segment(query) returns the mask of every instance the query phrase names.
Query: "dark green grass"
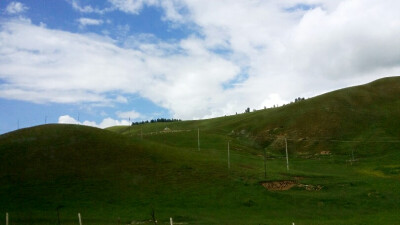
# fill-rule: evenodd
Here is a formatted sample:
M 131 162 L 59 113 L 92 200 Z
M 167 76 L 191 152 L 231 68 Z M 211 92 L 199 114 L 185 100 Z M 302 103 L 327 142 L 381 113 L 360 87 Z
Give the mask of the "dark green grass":
M 126 224 L 149 221 L 153 209 L 160 224 L 168 224 L 171 216 L 177 223 L 196 224 L 312 224 L 396 224 L 399 220 L 400 182 L 400 117 L 400 78 L 389 78 L 366 85 L 337 91 L 286 106 L 249 113 L 206 120 L 148 124 L 129 127 L 115 127 L 105 130 L 73 125 L 45 125 L 0 135 L 0 213 L 10 212 L 10 224 L 57 224 L 57 207 L 61 206 L 60 213 L 61 224 L 78 224 L 77 212 L 82 214 L 84 224 Z M 309 191 L 299 186 L 286 191 L 268 191 L 259 183 L 280 180 L 293 180 L 306 185 L 323 186 L 320 191 Z M 288 143 L 290 170 L 286 170 L 285 145 L 285 136 Z M 230 168 L 228 171 L 227 150 L 228 140 L 230 144 Z M 198 148 L 197 134 L 200 129 L 200 152 Z M 266 153 L 266 178 L 264 172 L 264 153 Z M 320 151 L 330 151 L 331 155 L 321 155 Z M 169 132 L 164 132 L 165 127 L 170 128 Z

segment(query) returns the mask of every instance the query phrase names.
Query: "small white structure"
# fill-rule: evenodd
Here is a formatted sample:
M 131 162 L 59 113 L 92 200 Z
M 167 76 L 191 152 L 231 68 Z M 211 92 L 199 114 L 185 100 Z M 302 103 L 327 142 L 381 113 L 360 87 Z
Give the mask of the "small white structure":
M 329 155 L 332 153 L 329 151 L 322 151 L 321 150 L 320 155 Z

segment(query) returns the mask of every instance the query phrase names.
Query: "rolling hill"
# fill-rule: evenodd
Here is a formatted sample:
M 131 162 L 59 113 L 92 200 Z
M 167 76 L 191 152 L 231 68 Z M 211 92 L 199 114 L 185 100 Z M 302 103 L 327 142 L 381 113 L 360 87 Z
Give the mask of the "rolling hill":
M 400 77 L 391 77 L 378 80 L 368 84 L 339 90 L 302 101 L 275 108 L 260 110 L 255 112 L 198 121 L 187 121 L 171 123 L 162 123 L 141 125 L 129 127 L 113 127 L 108 130 L 127 135 L 140 136 L 162 131 L 166 126 L 172 130 L 187 130 L 196 131 L 198 127 L 204 132 L 225 138 L 236 140 L 241 140 L 252 148 L 261 149 L 268 147 L 274 149 L 275 144 L 280 149 L 284 138 L 289 139 L 289 143 L 293 145 L 291 149 L 295 148 L 295 153 L 317 153 L 321 151 L 333 151 L 337 154 L 348 154 L 346 148 L 352 143 L 360 147 L 364 144 L 375 147 L 368 149 L 365 154 L 380 153 L 383 149 L 373 143 L 388 143 L 400 140 L 400 81 Z
M 154 211 L 159 224 L 169 224 L 169 217 L 173 217 L 175 222 L 187 224 L 293 224 L 393 224 L 399 221 L 400 183 L 400 77 L 391 77 L 378 80 L 368 84 L 339 90 L 284 106 L 235 115 L 204 120 L 112 127 L 105 130 L 83 126 L 51 124 L 18 130 L 0 136 L 0 212 L 10 212 L 11 224 L 58 224 L 57 209 L 60 213 L 60 224 L 77 224 L 77 212 L 82 213 L 84 224 L 152 224 L 150 212 Z M 286 168 L 285 139 L 288 147 L 290 170 Z M 227 151 L 229 141 L 229 162 Z M 198 146 L 198 131 L 200 135 Z

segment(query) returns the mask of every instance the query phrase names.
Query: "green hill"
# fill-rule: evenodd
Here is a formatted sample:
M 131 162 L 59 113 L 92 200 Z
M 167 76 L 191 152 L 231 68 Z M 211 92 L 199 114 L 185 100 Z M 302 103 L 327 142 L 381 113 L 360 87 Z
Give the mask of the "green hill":
M 219 136 L 223 139 L 235 140 L 254 149 L 269 148 L 270 151 L 281 149 L 285 136 L 289 141 L 291 149 L 295 149 L 293 153 L 318 153 L 322 151 L 333 151 L 337 154 L 348 154 L 348 147 L 358 148 L 371 147 L 359 153 L 366 154 L 379 154 L 386 150 L 388 146 L 384 143 L 400 140 L 400 90 L 400 77 L 391 77 L 378 80 L 368 84 L 339 90 L 309 99 L 280 107 L 263 110 L 259 110 L 255 112 L 217 118 L 207 120 L 149 124 L 126 127 L 113 127 L 108 130 L 138 138 L 141 134 L 158 142 L 157 133 L 167 127 L 174 131 L 191 131 L 195 134 L 198 128 L 207 135 Z M 171 145 L 179 145 L 180 141 L 171 140 Z M 185 134 L 182 139 L 189 136 Z M 196 143 L 191 143 L 194 148 Z M 172 136 L 179 136 L 178 133 Z
M 104 130 L 78 125 L 44 125 L 11 132 L 0 136 L 0 212 L 9 212 L 11 224 L 57 224 L 57 208 L 59 208 L 61 224 L 77 224 L 77 212 L 82 213 L 84 224 L 150 224 L 153 209 L 159 224 L 169 224 L 169 217 L 173 217 L 175 222 L 186 224 L 293 224 L 387 224 L 394 224 L 399 221 L 400 181 L 400 77 L 390 77 L 360 86 L 342 89 L 302 101 L 275 108 L 260 110 L 255 112 L 204 120 L 161 123 L 114 127 Z M 290 171 L 286 166 L 285 138 L 288 146 Z M 228 163 L 228 141 L 230 147 Z M 198 131 L 200 135 L 198 146 Z

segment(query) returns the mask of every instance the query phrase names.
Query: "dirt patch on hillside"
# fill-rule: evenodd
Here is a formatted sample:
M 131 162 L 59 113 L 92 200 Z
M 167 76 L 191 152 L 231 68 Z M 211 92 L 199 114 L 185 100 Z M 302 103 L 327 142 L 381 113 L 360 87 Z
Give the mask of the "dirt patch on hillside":
M 264 182 L 260 183 L 267 189 L 271 191 L 277 191 L 288 190 L 295 186 L 297 184 L 295 181 L 285 180 L 283 181 L 278 181 Z
M 272 191 L 283 191 L 288 190 L 294 187 L 296 187 L 309 191 L 319 191 L 324 188 L 320 185 L 317 185 L 303 184 L 297 182 L 303 178 L 301 177 L 299 177 L 299 178 L 295 180 L 291 180 L 275 181 L 261 182 L 261 185 L 265 187 L 267 190 Z

